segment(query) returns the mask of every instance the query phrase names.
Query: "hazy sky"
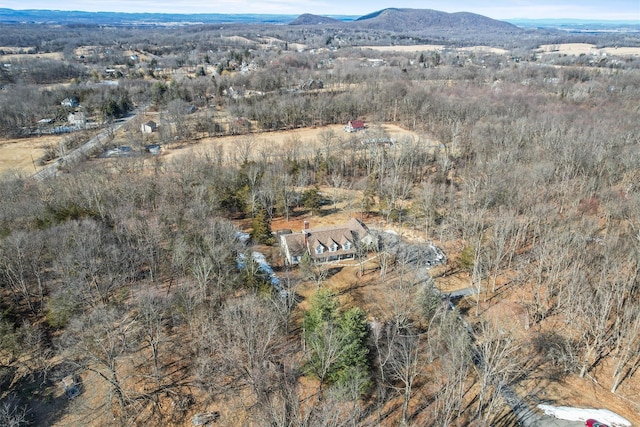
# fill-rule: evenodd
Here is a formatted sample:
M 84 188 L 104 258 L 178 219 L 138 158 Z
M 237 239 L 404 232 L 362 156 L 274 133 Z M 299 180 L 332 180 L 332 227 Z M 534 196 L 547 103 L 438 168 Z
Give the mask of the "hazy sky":
M 389 7 L 406 8 L 433 9 L 448 12 L 464 11 L 477 13 L 497 19 L 522 18 L 566 18 L 583 19 L 636 20 L 640 25 L 640 0 L 447 0 L 264 0 L 81 0 L 64 0 L 56 2 L 41 0 L 0 0 L 0 8 L 23 9 L 43 9 L 97 11 L 183 13 L 232 13 L 287 14 L 298 15 L 304 13 L 323 15 L 363 15 Z

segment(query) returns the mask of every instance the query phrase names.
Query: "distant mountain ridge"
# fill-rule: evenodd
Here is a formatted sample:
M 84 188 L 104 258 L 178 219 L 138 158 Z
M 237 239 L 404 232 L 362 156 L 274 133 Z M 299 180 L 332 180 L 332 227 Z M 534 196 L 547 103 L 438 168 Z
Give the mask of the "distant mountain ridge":
M 135 25 L 200 24 L 264 23 L 271 24 L 286 24 L 295 19 L 296 15 L 260 14 L 229 14 L 207 13 L 178 14 L 170 13 L 140 13 L 106 12 L 67 11 L 53 10 L 16 10 L 4 8 L 0 8 L 0 22 L 11 23 L 19 23 L 26 22 L 33 23 L 56 24 Z
M 408 31 L 424 33 L 442 32 L 449 33 L 453 31 L 464 32 L 484 32 L 497 31 L 503 33 L 518 33 L 523 30 L 510 23 L 493 19 L 482 15 L 466 12 L 447 13 L 430 9 L 388 8 L 358 18 L 353 24 L 361 28 L 395 31 Z
M 416 40 L 426 40 L 430 42 L 441 42 L 445 40 L 456 43 L 491 43 L 498 36 L 504 43 L 516 39 L 527 31 L 511 23 L 497 20 L 482 15 L 466 12 L 448 13 L 429 9 L 387 8 L 360 17 L 352 21 L 346 22 L 315 15 L 305 14 L 292 21 L 289 25 L 324 25 L 328 27 L 363 30 L 372 30 L 398 34 L 410 44 Z
M 305 14 L 301 15 L 293 21 L 288 24 L 291 25 L 316 25 L 337 24 L 343 22 L 343 21 L 330 17 L 311 14 Z
M 398 32 L 409 32 L 459 31 L 480 30 L 517 31 L 519 27 L 480 15 L 465 12 L 449 13 L 426 9 L 387 8 L 360 17 L 347 15 L 325 15 L 303 14 L 298 16 L 281 14 L 249 14 L 191 13 L 152 13 L 95 12 L 48 10 L 16 10 L 0 7 L 0 22 L 11 23 L 19 23 L 23 22 L 53 24 L 142 25 L 232 24 L 273 24 L 346 26 L 351 27 L 377 29 Z
M 271 25 L 324 26 L 328 28 L 384 31 L 401 35 L 407 40 L 427 40 L 433 42 L 447 41 L 457 43 L 488 43 L 497 35 L 505 41 L 523 33 L 525 30 L 507 22 L 499 21 L 477 14 L 465 12 L 450 13 L 427 9 L 387 8 L 358 17 L 343 15 L 325 15 L 303 14 L 298 16 L 286 15 L 194 13 L 196 14 L 95 12 L 48 10 L 16 10 L 0 8 L 0 22 L 15 24 L 26 23 L 34 23 L 60 25 L 95 25 L 118 26 L 171 26 L 201 24 L 240 25 L 246 24 Z
M 397 44 L 430 43 L 491 44 L 499 40 L 501 45 L 507 45 L 520 37 L 524 33 L 538 30 L 520 28 L 510 23 L 493 19 L 485 16 L 467 12 L 448 13 L 429 9 L 387 8 L 358 17 L 345 15 L 323 15 L 303 14 L 298 16 L 288 15 L 199 13 L 192 14 L 170 13 L 151 13 L 92 12 L 48 10 L 16 10 L 0 8 L 0 23 L 12 24 L 31 23 L 51 25 L 90 25 L 133 27 L 158 26 L 184 26 L 198 24 L 229 25 L 278 25 L 321 26 L 325 28 L 365 31 L 369 30 L 394 34 Z

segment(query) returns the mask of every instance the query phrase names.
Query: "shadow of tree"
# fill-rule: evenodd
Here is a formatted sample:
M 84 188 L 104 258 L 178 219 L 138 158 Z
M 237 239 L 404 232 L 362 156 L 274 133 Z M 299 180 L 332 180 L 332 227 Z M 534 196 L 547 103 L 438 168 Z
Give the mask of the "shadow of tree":
M 35 425 L 42 426 L 55 424 L 68 408 L 70 400 L 64 390 L 60 381 L 61 378 L 62 366 L 58 365 L 51 370 L 54 374 L 48 375 L 49 370 L 40 370 L 32 372 L 14 380 L 10 388 L 2 387 L 3 391 L 6 391 L 17 399 L 19 405 L 27 407 L 27 417 L 30 425 Z M 77 382 L 78 394 L 83 391 L 81 382 Z

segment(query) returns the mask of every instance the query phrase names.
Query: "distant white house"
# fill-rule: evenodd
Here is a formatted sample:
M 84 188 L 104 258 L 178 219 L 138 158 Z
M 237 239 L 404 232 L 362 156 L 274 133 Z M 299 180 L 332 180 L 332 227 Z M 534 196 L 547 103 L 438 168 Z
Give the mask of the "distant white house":
M 86 116 L 84 112 L 72 112 L 74 113 L 69 113 L 67 119 L 69 124 L 76 127 L 81 128 L 85 126 L 86 124 Z
M 345 259 L 351 259 L 355 257 L 358 246 L 371 244 L 373 239 L 367 227 L 361 222 L 355 218 L 351 218 L 347 223 L 334 226 L 310 229 L 307 221 L 304 225 L 304 229 L 298 233 L 284 234 L 280 236 L 280 242 L 286 262 L 291 265 L 298 264 L 304 255 L 308 254 L 314 262 L 326 262 Z
M 79 100 L 77 100 L 73 98 L 66 98 L 61 102 L 61 106 L 67 107 L 74 108 L 78 107 L 80 105 L 78 101 Z
M 142 124 L 141 127 L 141 133 L 146 134 L 154 132 L 157 130 L 157 124 L 153 121 L 149 121 L 147 122 Z

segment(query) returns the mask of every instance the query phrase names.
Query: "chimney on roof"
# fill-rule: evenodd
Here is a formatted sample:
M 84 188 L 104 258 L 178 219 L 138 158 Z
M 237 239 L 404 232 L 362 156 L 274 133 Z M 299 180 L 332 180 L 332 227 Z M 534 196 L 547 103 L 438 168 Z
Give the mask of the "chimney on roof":
M 303 229 L 304 241 L 304 245 L 306 249 L 308 246 L 308 241 L 309 231 L 308 233 L 309 227 L 309 221 L 304 221 Z

